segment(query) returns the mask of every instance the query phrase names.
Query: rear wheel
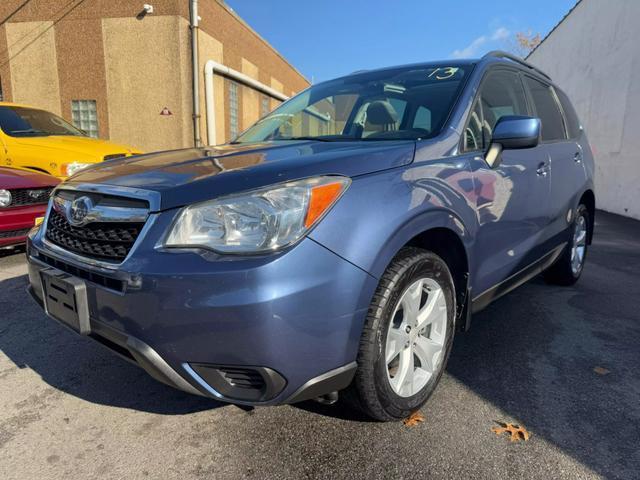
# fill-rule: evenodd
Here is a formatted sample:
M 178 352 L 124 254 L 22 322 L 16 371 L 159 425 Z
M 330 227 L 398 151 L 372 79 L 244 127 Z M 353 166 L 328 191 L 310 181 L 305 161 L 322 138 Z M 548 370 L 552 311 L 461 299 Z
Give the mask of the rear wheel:
M 585 264 L 588 247 L 588 236 L 590 228 L 590 216 L 587 208 L 583 203 L 577 208 L 574 220 L 572 236 L 568 245 L 562 255 L 554 265 L 544 272 L 544 279 L 549 283 L 560 285 L 572 285 L 576 283 L 580 277 Z
M 358 360 L 358 367 L 352 388 L 356 403 L 366 414 L 377 420 L 388 421 L 405 418 L 424 404 L 432 393 L 444 370 L 452 345 L 455 310 L 454 282 L 446 263 L 434 253 L 415 248 L 403 248 L 383 275 L 371 305 L 361 339 Z

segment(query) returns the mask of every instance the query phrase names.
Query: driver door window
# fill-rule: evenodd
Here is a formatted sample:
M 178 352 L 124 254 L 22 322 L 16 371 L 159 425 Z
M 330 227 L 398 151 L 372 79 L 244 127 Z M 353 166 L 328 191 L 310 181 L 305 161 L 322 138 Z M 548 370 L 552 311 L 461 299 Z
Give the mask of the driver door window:
M 464 151 L 484 150 L 489 146 L 493 130 L 497 122 L 502 116 L 513 115 L 528 115 L 523 85 L 517 73 L 506 70 L 498 70 L 489 73 L 483 81 L 480 94 L 470 114 L 464 134 Z

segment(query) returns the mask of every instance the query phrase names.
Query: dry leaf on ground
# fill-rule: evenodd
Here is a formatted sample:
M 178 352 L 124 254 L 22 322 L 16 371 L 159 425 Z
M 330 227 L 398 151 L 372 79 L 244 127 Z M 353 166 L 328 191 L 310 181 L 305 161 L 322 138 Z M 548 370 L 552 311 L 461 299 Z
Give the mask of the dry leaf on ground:
M 410 416 L 403 420 L 404 425 L 407 426 L 412 427 L 417 425 L 417 424 L 425 421 L 425 417 L 418 411 L 414 412 L 410 415 Z
M 500 423 L 501 427 L 493 427 L 491 430 L 499 436 L 505 433 L 510 433 L 510 441 L 515 442 L 522 440 L 528 441 L 531 435 L 524 427 L 510 423 Z
M 597 366 L 592 370 L 596 373 L 600 375 L 605 375 L 610 373 L 610 370 L 607 369 L 602 367 Z

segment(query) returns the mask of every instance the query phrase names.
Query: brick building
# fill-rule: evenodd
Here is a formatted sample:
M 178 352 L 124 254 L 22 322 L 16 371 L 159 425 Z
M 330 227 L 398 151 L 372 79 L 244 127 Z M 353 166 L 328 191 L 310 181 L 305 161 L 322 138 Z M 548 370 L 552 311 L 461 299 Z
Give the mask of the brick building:
M 4 100 L 37 106 L 61 115 L 92 134 L 108 139 L 134 145 L 146 151 L 193 146 L 199 129 L 202 144 L 221 143 L 248 126 L 286 97 L 308 86 L 308 81 L 276 51 L 220 0 L 198 0 L 195 16 L 191 0 L 149 0 L 149 5 L 133 0 L 1 0 L 0 5 L 0 76 L 1 94 Z M 198 102 L 194 101 L 193 31 L 197 40 L 197 62 Z M 205 89 L 205 63 L 216 65 Z M 200 114 L 194 122 L 194 113 Z

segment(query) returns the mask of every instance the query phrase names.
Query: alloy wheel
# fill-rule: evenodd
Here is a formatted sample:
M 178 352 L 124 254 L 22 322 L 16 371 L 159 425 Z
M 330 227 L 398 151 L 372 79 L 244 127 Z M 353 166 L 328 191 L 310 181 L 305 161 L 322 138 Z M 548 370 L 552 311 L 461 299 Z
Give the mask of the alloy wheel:
M 447 302 L 444 292 L 436 280 L 429 278 L 422 278 L 411 284 L 402 295 L 395 308 L 387 333 L 385 352 L 385 357 L 388 380 L 394 392 L 402 397 L 409 397 L 419 392 L 437 372 L 444 355 L 447 323 Z
M 587 237 L 587 221 L 584 215 L 579 215 L 576 220 L 574 229 L 573 240 L 571 250 L 571 268 L 574 275 L 577 275 L 583 267 L 586 249 Z

